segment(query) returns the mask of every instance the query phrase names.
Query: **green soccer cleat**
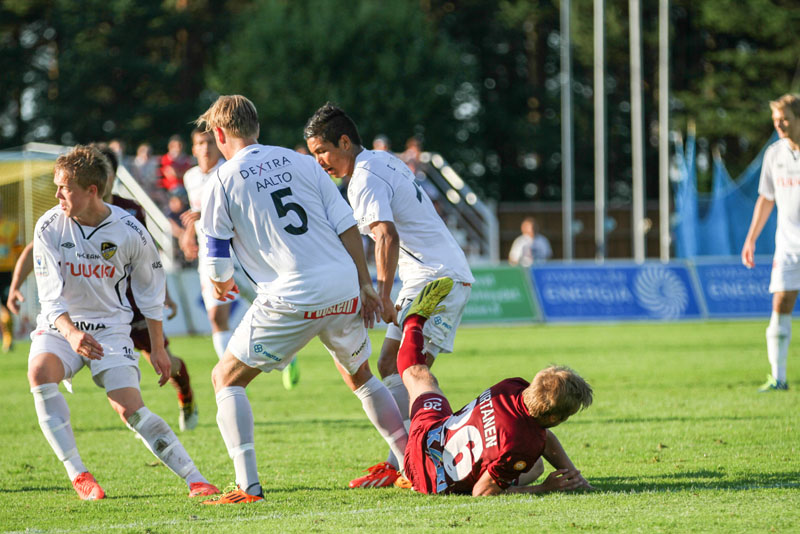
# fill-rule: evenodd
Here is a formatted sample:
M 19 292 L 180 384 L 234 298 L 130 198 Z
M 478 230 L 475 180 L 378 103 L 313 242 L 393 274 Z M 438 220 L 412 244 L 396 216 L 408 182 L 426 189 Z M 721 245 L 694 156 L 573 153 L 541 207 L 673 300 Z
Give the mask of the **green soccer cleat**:
M 286 390 L 290 390 L 294 388 L 299 382 L 300 376 L 299 367 L 298 363 L 297 358 L 294 358 L 287 367 L 283 369 L 282 374 L 282 381 L 284 386 Z
M 197 426 L 199 418 L 197 404 L 193 399 L 191 402 L 184 405 L 179 408 L 179 427 L 181 431 L 193 430 Z
M 442 300 L 449 294 L 453 287 L 454 283 L 452 279 L 448 277 L 443 277 L 428 283 L 415 298 L 408 309 L 407 313 L 402 317 L 401 324 L 411 315 L 418 315 L 427 319 L 434 314 Z
M 767 380 L 762 386 L 758 388 L 758 393 L 765 393 L 775 391 L 784 391 L 788 390 L 788 383 L 779 381 L 771 375 L 767 375 Z

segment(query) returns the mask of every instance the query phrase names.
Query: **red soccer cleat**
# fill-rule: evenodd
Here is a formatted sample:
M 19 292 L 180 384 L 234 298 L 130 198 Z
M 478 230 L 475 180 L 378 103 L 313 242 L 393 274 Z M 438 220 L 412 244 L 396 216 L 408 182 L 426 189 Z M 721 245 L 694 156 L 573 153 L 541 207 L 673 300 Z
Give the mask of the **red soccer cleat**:
M 393 485 L 397 479 L 402 475 L 392 465 L 387 462 L 382 462 L 367 469 L 368 474 L 350 481 L 349 488 L 368 488 L 385 487 Z
M 82 500 L 99 500 L 105 497 L 104 491 L 90 472 L 82 472 L 72 482 L 73 487 Z
M 209 483 L 203 482 L 196 482 L 190 484 L 190 491 L 188 497 L 208 496 L 215 495 L 220 493 L 219 489 L 215 486 Z

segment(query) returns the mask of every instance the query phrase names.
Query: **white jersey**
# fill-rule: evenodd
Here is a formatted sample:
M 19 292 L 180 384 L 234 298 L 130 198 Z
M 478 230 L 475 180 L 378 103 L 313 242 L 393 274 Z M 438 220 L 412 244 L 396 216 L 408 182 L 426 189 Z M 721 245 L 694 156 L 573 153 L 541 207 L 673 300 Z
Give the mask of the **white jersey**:
M 780 139 L 768 147 L 764 156 L 759 186 L 759 194 L 770 200 L 775 201 L 778 210 L 777 219 L 777 228 L 775 240 L 775 257 L 800 254 L 800 151 L 793 151 L 787 139 Z
M 166 277 L 156 248 L 151 236 L 135 217 L 119 207 L 106 204 L 112 213 L 97 227 L 86 227 L 67 217 L 59 206 L 50 209 L 38 221 L 35 228 L 33 253 L 35 273 L 41 308 L 37 321 L 38 328 L 48 328 L 61 315 L 67 311 L 78 328 L 86 331 L 118 325 L 128 325 L 134 315 L 125 293 L 130 284 L 138 306 L 144 316 L 151 319 L 162 320 Z
M 470 284 L 474 280 L 464 253 L 436 211 L 431 200 L 414 179 L 413 172 L 400 160 L 389 152 L 364 149 L 356 158 L 354 171 L 348 187 L 348 197 L 362 234 L 371 235 L 370 224 L 380 221 L 391 222 L 395 225 L 400 239 L 399 274 L 404 289 L 423 286 L 429 281 L 444 276 Z
M 206 188 L 201 217 L 202 227 L 207 236 L 216 240 L 231 240 L 236 257 L 245 273 L 256 286 L 257 293 L 292 305 L 300 309 L 313 309 L 342 302 L 360 294 L 355 264 L 338 236 L 355 224 L 352 212 L 333 182 L 312 157 L 281 147 L 252 144 L 237 152 L 233 158 L 222 165 L 210 187 Z
M 225 161 L 221 156 L 217 162 L 206 174 L 197 166 L 193 167 L 184 174 L 183 181 L 187 193 L 190 209 L 195 212 L 201 212 L 204 188 L 208 184 L 211 177 L 215 176 L 217 171 Z M 200 221 L 195 221 L 195 226 L 199 248 L 198 255 L 200 261 L 205 256 L 206 250 L 205 244 L 206 240 L 202 228 Z

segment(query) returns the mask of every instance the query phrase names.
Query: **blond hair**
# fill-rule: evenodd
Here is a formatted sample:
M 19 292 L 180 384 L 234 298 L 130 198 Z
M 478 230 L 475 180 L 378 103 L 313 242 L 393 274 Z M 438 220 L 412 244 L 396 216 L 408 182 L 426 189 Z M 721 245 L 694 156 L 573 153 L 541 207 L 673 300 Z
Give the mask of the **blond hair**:
M 68 153 L 60 155 L 57 159 L 54 168 L 54 173 L 64 172 L 69 180 L 74 180 L 81 188 L 86 189 L 92 185 L 96 185 L 99 197 L 103 196 L 109 175 L 113 173 L 108 158 L 95 147 L 83 145 L 75 145 Z
M 551 415 L 555 415 L 564 419 L 591 405 L 593 392 L 588 383 L 570 368 L 561 366 L 552 366 L 538 372 L 531 383 L 523 392 L 523 400 L 530 415 L 534 418 Z
M 207 131 L 217 128 L 221 128 L 232 137 L 244 139 L 257 139 L 260 127 L 256 108 L 250 100 L 241 95 L 221 95 L 206 112 L 196 119 L 195 123 Z
M 790 111 L 796 119 L 800 119 L 800 95 L 788 93 L 769 103 L 771 109 L 773 110 Z

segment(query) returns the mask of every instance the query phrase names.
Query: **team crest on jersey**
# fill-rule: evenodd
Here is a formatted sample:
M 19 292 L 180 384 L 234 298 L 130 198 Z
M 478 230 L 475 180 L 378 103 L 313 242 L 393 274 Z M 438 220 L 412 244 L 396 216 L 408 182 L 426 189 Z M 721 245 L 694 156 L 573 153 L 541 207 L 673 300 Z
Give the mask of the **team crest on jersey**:
M 524 471 L 528 464 L 524 461 L 519 461 L 514 464 L 513 468 L 518 471 Z
M 106 260 L 110 260 L 114 255 L 117 250 L 117 245 L 110 242 L 103 242 L 101 245 L 101 254 Z
M 34 255 L 34 272 L 36 276 L 48 276 L 49 274 L 47 263 L 41 255 Z

